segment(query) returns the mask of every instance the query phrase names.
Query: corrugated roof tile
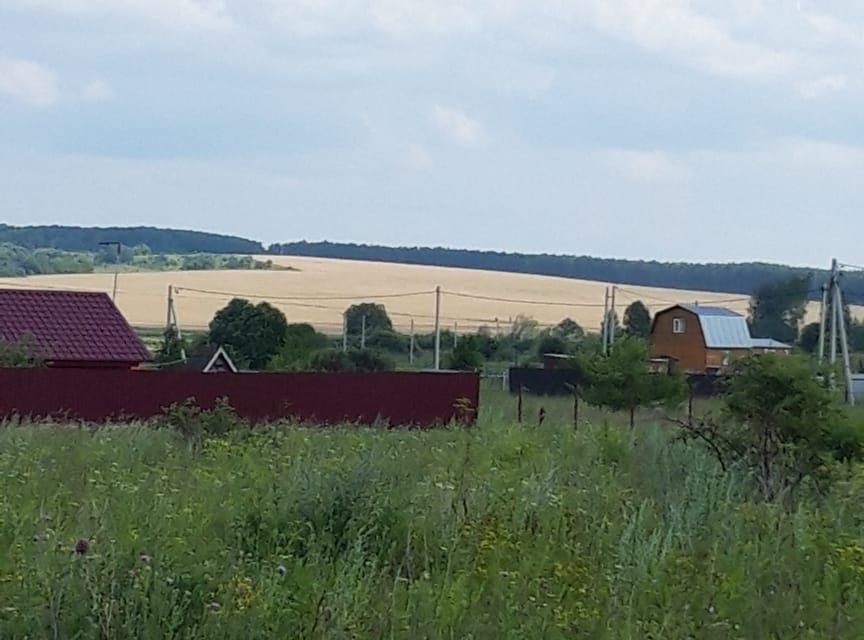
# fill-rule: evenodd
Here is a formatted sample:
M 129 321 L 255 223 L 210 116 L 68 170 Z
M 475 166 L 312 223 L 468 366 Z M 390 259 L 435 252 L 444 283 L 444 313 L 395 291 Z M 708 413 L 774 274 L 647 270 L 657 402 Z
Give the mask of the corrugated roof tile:
M 104 293 L 69 291 L 44 291 L 0 289 L 0 340 L 19 341 L 30 335 L 41 357 L 54 362 L 68 361 L 136 364 L 150 359 L 149 352 L 109 297 Z

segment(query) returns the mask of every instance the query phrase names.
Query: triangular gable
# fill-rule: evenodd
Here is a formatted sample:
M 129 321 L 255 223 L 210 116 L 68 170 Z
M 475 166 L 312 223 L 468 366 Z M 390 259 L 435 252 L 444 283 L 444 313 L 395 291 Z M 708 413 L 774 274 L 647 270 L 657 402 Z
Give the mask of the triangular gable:
M 238 373 L 238 369 L 222 346 L 219 346 L 206 365 L 203 370 L 204 373 L 210 373 L 230 371 L 232 373 Z

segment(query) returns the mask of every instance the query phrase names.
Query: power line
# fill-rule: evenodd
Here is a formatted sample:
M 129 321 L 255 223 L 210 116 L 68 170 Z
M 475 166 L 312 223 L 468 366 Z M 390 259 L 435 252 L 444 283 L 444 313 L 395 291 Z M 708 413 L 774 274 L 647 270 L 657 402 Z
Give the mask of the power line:
M 200 289 L 182 286 L 183 287 L 176 287 L 174 291 L 183 292 L 190 292 L 223 297 L 243 297 L 273 300 L 296 301 L 339 301 L 370 300 L 414 297 L 424 295 L 432 295 L 435 291 L 420 291 L 401 293 L 378 294 L 374 295 L 340 296 L 284 296 L 244 293 Z
M 582 308 L 599 308 L 604 306 L 602 304 L 566 302 L 560 301 L 548 301 L 521 299 L 515 299 L 464 293 L 463 292 L 441 291 L 446 295 L 463 298 L 506 303 L 546 306 L 579 307 Z

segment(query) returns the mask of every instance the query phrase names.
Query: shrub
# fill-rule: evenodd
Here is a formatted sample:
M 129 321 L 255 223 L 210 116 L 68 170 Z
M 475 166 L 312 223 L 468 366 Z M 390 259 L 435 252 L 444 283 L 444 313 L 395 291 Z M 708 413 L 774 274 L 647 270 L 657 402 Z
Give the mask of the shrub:
M 223 437 L 233 430 L 247 426 L 245 422 L 238 417 L 226 398 L 218 399 L 212 409 L 204 410 L 199 407 L 194 398 L 190 398 L 182 403 L 176 403 L 167 408 L 164 412 L 163 419 L 165 425 L 175 432 L 195 450 L 199 450 L 207 439 L 215 437 Z

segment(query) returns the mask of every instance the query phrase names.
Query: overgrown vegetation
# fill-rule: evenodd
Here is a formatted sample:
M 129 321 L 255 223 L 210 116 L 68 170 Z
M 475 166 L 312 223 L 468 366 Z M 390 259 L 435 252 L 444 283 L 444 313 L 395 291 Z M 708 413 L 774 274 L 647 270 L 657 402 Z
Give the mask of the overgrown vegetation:
M 0 247 L 0 277 L 19 277 L 35 275 L 91 273 L 99 269 L 110 270 L 116 266 L 125 271 L 206 270 L 224 269 L 229 270 L 277 269 L 270 260 L 257 260 L 250 256 L 210 254 L 206 253 L 188 254 L 169 254 L 153 253 L 147 245 L 122 246 L 118 255 L 115 247 L 104 247 L 94 250 L 92 244 L 87 250 L 71 251 L 52 248 L 38 248 L 32 249 L 4 242 Z
M 576 432 L 569 423 L 569 402 L 542 399 L 549 415 L 541 428 L 515 425 L 512 399 L 486 393 L 478 428 L 421 432 L 356 429 L 245 428 L 218 411 L 205 416 L 188 407 L 174 408 L 173 418 L 190 436 L 139 425 L 97 431 L 62 425 L 6 425 L 0 432 L 0 549 L 0 637 L 183 639 L 358 638 L 860 638 L 864 632 L 864 548 L 859 515 L 864 492 L 864 474 L 857 464 L 838 462 L 834 482 L 819 495 L 804 484 L 792 505 L 766 501 L 754 494 L 748 470 L 731 465 L 725 472 L 707 449 L 676 441 L 668 430 L 644 423 L 630 431 L 624 415 L 591 413 Z

